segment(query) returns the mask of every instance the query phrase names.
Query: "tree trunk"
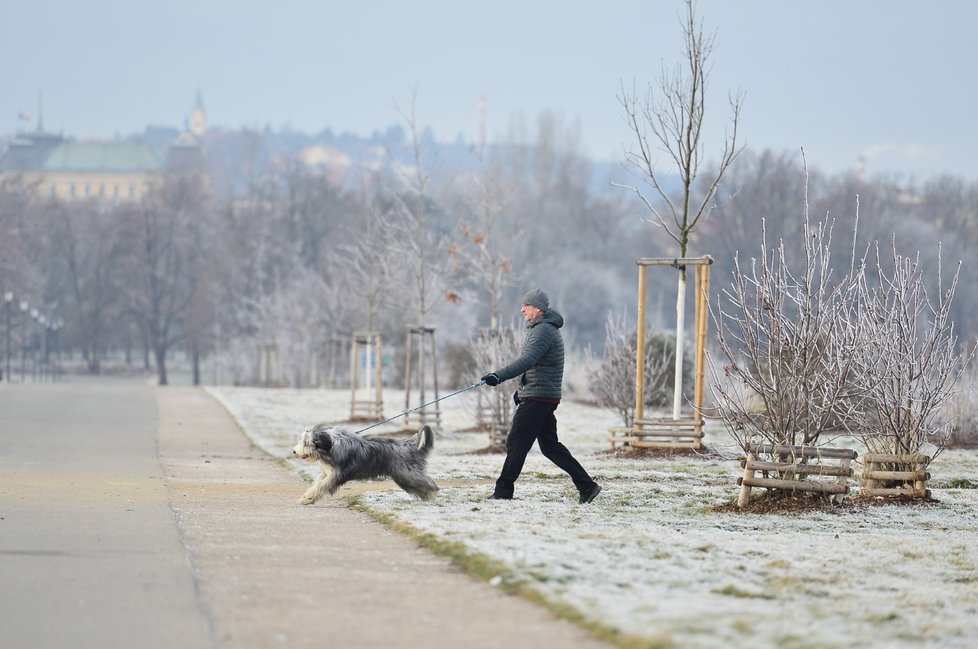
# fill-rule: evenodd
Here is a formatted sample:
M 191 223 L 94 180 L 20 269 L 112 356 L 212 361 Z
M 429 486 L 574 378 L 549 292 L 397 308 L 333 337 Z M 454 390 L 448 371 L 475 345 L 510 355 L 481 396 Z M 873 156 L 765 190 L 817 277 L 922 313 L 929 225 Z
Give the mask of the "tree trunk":
M 680 271 L 677 289 L 676 314 L 676 332 L 673 411 L 673 419 L 680 419 L 682 398 L 683 382 L 684 317 L 685 311 L 686 272 L 684 268 Z
M 100 361 L 98 349 L 94 347 L 89 347 L 87 346 L 83 348 L 83 356 L 86 362 L 86 368 L 89 374 L 94 375 L 100 375 Z
M 158 385 L 164 386 L 168 385 L 166 363 L 166 354 L 167 356 L 166 348 L 162 346 L 156 346 L 154 351 L 157 368 L 158 380 Z

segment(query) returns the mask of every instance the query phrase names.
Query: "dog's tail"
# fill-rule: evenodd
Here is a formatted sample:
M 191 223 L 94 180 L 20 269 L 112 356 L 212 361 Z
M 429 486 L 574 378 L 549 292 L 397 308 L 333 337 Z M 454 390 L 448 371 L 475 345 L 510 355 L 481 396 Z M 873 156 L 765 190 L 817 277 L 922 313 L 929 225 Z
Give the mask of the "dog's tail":
M 426 455 L 431 451 L 434 445 L 434 434 L 430 426 L 424 425 L 411 439 L 412 444 L 422 453 Z

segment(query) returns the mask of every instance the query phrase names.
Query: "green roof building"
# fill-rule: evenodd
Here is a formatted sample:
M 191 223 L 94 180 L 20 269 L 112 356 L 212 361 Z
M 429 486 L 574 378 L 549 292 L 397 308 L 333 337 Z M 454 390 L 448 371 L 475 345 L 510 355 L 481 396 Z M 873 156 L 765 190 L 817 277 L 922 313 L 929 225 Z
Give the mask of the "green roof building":
M 92 199 L 126 202 L 140 200 L 154 183 L 159 182 L 165 170 L 178 170 L 199 173 L 204 170 L 200 152 L 200 140 L 204 132 L 202 100 L 198 91 L 194 114 L 196 132 L 185 131 L 164 153 L 138 141 L 78 141 L 66 139 L 61 135 L 44 131 L 42 126 L 30 133 L 19 133 L 0 154 L 0 177 L 16 177 L 35 187 L 40 195 L 66 201 Z

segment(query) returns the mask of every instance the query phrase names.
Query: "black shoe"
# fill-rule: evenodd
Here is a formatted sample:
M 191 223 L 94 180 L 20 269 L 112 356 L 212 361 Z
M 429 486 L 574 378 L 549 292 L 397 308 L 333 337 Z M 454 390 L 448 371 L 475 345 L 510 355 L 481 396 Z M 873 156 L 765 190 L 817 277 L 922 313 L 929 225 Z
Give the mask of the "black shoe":
M 580 504 L 586 504 L 592 502 L 600 492 L 602 488 L 596 483 L 594 483 L 593 486 L 581 492 L 579 500 Z

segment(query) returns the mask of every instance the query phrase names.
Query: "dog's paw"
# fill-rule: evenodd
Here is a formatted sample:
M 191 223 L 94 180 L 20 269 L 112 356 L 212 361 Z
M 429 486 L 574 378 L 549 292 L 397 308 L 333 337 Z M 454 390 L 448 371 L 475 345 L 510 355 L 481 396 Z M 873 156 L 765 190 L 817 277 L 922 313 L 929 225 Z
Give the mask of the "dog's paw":
M 417 494 L 416 493 L 416 497 L 423 501 L 432 502 L 436 500 L 438 493 L 437 489 L 433 491 L 422 492 Z

